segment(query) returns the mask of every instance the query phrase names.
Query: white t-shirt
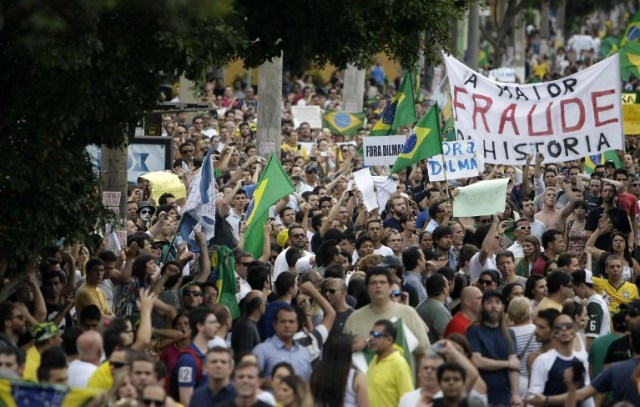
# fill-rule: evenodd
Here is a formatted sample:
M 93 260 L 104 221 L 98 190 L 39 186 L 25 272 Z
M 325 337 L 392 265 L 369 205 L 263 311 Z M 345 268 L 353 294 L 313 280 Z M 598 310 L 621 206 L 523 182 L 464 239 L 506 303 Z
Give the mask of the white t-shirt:
M 71 362 L 68 367 L 68 379 L 67 383 L 69 387 L 86 388 L 88 383 L 89 379 L 98 368 L 99 367 L 95 365 L 78 359 Z
M 277 257 L 274 263 L 272 278 L 272 289 L 274 289 L 274 285 L 278 275 L 284 272 L 288 271 L 288 266 L 286 260 L 286 254 L 288 248 L 282 251 Z M 313 254 L 303 250 L 303 257 L 313 256 Z
M 481 264 L 479 260 L 480 252 L 478 252 L 471 258 L 469 266 L 470 273 L 472 284 L 477 280 L 484 270 L 497 270 L 496 255 L 488 256 L 484 264 Z
M 373 254 L 384 256 L 390 255 L 394 255 L 393 250 L 388 247 L 384 245 L 377 249 L 374 249 Z M 354 251 L 352 255 L 352 264 L 356 264 L 359 258 L 357 251 Z

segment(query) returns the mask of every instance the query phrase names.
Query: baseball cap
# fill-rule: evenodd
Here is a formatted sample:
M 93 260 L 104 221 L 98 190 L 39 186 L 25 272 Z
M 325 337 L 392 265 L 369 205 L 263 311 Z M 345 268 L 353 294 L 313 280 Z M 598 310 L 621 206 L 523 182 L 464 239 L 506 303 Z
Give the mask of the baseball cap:
M 396 267 L 402 269 L 400 270 L 404 270 L 403 264 L 401 262 L 396 256 L 390 255 L 388 255 L 383 257 L 382 262 L 377 265 L 379 267 Z
M 604 165 L 606 167 L 615 167 L 615 162 L 612 160 L 607 160 Z
M 627 314 L 631 317 L 633 317 L 640 316 L 640 300 L 634 300 L 626 304 L 622 304 L 619 309 L 625 309 Z
M 573 285 L 586 284 L 592 287 L 593 283 L 593 274 L 590 270 L 584 269 L 580 269 L 575 271 L 572 273 Z
M 504 298 L 502 295 L 498 290 L 491 290 L 489 291 L 488 291 L 483 294 L 482 301 L 483 303 L 489 299 L 494 297 L 499 298 L 504 304 L 505 302 Z
M 43 322 L 45 323 L 40 323 L 34 326 L 32 330 L 32 336 L 36 343 L 42 342 L 54 337 L 60 333 L 59 328 L 54 323 L 50 322 Z
M 278 244 L 279 245 L 284 248 L 285 247 L 288 240 L 288 229 L 283 229 L 283 230 L 279 232 L 276 239 Z

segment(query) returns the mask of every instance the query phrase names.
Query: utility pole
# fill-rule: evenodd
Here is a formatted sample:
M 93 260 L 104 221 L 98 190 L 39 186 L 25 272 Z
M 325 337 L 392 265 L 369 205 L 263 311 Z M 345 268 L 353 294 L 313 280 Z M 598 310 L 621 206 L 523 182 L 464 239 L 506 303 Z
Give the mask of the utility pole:
M 470 69 L 478 70 L 479 46 L 480 39 L 479 10 L 479 5 L 475 4 L 469 7 L 468 37 L 467 54 L 468 55 L 467 64 Z
M 268 157 L 273 152 L 279 160 L 280 154 L 282 103 L 282 55 L 264 63 L 259 67 L 258 80 L 258 85 L 259 99 L 257 112 L 258 116 L 257 121 L 257 141 L 258 153 L 264 157 Z

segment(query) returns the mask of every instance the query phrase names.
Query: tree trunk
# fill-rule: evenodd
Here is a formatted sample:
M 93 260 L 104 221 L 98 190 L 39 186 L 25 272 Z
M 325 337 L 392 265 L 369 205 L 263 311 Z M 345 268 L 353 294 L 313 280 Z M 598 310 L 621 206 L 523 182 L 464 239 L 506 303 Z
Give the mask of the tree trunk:
M 264 157 L 268 157 L 271 153 L 276 154 L 276 158 L 280 159 L 281 123 L 282 85 L 282 55 L 264 63 L 259 67 L 258 88 L 259 95 L 257 127 L 258 131 L 257 138 L 258 153 Z
M 543 41 L 549 38 L 549 2 L 546 0 L 542 1 L 540 13 L 540 37 Z

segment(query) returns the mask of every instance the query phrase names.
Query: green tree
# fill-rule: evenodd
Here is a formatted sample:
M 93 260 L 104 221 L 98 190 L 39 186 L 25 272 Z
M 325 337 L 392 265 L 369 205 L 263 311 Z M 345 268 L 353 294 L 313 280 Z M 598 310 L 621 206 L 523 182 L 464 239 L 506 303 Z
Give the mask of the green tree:
M 179 2 L 168 0 L 44 0 L 22 1 L 0 0 L 0 132 L 3 144 L 0 150 L 0 253 L 0 302 L 4 301 L 22 280 L 38 255 L 46 255 L 59 238 L 84 239 L 109 217 L 101 204 L 98 181 L 84 148 L 90 144 L 105 144 L 111 147 L 123 146 L 129 131 L 148 110 L 157 106 L 161 84 L 182 74 L 197 80 L 210 66 L 220 66 L 233 59 L 244 58 L 248 66 L 256 66 L 282 52 L 321 63 L 330 62 L 341 68 L 350 62 L 366 67 L 375 53 L 384 51 L 407 67 L 414 65 L 422 46 L 429 61 L 437 59 L 437 44 L 448 50 L 451 17 L 461 17 L 472 0 L 395 1 L 375 0 L 365 3 L 355 0 L 272 1 L 242 0 L 187 0 Z M 427 44 L 420 41 L 424 33 L 431 39 Z

